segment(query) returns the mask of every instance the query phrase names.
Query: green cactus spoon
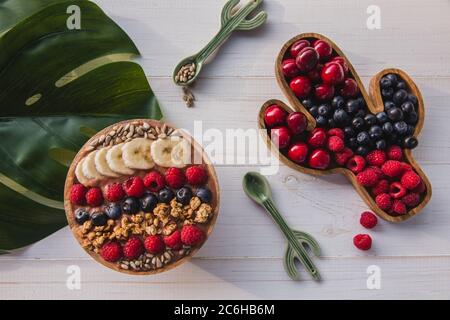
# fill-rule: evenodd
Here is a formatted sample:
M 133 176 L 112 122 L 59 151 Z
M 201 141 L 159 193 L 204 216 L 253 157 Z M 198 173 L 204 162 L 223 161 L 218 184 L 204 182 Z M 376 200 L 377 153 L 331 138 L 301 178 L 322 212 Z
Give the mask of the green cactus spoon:
M 320 256 L 321 251 L 319 246 L 312 236 L 304 232 L 294 230 L 289 227 L 279 212 L 276 208 L 272 199 L 271 190 L 267 179 L 258 173 L 254 172 L 249 172 L 244 176 L 243 183 L 243 188 L 248 197 L 266 209 L 278 226 L 288 241 L 288 246 L 284 258 L 284 265 L 287 272 L 291 279 L 295 280 L 299 280 L 299 276 L 295 262 L 296 259 L 300 261 L 308 272 L 309 272 L 313 279 L 319 281 L 321 278 L 318 271 L 305 248 L 305 246 L 309 246 L 314 255 Z
M 183 86 L 187 86 L 193 83 L 199 74 L 205 62 L 211 54 L 215 52 L 231 34 L 235 30 L 251 30 L 256 28 L 263 24 L 267 18 L 267 13 L 263 11 L 259 12 L 257 15 L 250 19 L 247 19 L 248 15 L 256 9 L 264 0 L 252 0 L 235 12 L 235 7 L 241 0 L 230 0 L 223 6 L 221 17 L 221 29 L 213 39 L 201 50 L 196 54 L 182 60 L 175 68 L 173 74 L 173 81 L 178 85 Z M 188 74 L 185 78 L 185 81 L 182 81 L 179 72 L 184 66 Z M 194 67 L 189 69 L 189 66 L 193 66 Z

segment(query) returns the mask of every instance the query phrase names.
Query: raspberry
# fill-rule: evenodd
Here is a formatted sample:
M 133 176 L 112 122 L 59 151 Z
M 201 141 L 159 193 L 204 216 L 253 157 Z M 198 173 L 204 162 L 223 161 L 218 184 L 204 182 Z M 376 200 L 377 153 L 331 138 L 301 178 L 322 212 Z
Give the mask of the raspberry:
M 150 171 L 144 178 L 144 184 L 150 191 L 155 192 L 159 192 L 165 185 L 165 180 L 163 175 L 156 171 Z
M 143 180 L 139 177 L 135 176 L 137 177 L 131 177 L 124 182 L 123 184 L 123 188 L 128 196 L 132 197 L 136 197 L 138 198 L 142 196 L 145 190 Z
M 138 237 L 132 236 L 134 237 L 129 238 L 123 247 L 123 253 L 125 258 L 130 259 L 135 259 L 139 257 L 143 252 L 144 248 L 141 241 Z
M 371 229 L 376 226 L 378 221 L 376 216 L 371 212 L 370 211 L 366 211 L 361 214 L 360 220 L 360 224 L 364 227 L 368 229 Z
M 357 180 L 360 185 L 367 187 L 371 187 L 377 184 L 379 180 L 378 174 L 371 168 L 367 168 L 367 169 L 357 174 Z
M 397 182 L 393 182 L 390 186 L 389 191 L 390 196 L 394 198 L 394 199 L 398 199 L 401 198 L 406 195 L 407 191 L 406 189 L 401 183 Z
M 369 234 L 359 234 L 355 236 L 354 235 L 353 242 L 356 248 L 360 249 L 365 251 L 370 249 L 372 245 L 372 240 Z
M 344 143 L 343 139 L 342 139 L 338 136 L 333 136 L 329 137 L 327 144 L 328 149 L 333 152 L 339 152 L 343 150 L 345 146 Z
M 347 162 L 353 155 L 353 151 L 349 148 L 345 148 L 340 152 L 334 154 L 336 163 L 342 166 L 345 166 Z
M 399 215 L 403 215 L 407 212 L 405 204 L 400 200 L 394 200 L 392 207 L 392 212 Z
M 81 205 L 85 204 L 85 200 L 86 191 L 87 191 L 86 187 L 81 184 L 74 184 L 71 189 L 70 194 L 70 199 L 71 203 L 79 205 Z
M 424 182 L 422 181 L 424 180 L 421 180 L 418 186 L 412 190 L 411 191 L 415 193 L 421 194 L 426 191 L 426 187 Z
M 121 184 L 119 183 L 114 183 L 107 185 L 105 188 L 105 196 L 108 201 L 113 202 L 117 202 L 121 200 L 125 195 Z
M 149 253 L 153 254 L 157 254 L 161 252 L 165 249 L 165 244 L 161 236 L 155 235 L 150 235 L 145 239 L 144 244 L 145 248 Z
M 404 196 L 401 200 L 407 207 L 416 207 L 420 202 L 420 198 L 419 194 L 411 192 Z
M 381 167 L 386 161 L 386 154 L 381 150 L 374 150 L 370 152 L 369 152 L 366 158 L 367 163 L 374 166 Z
M 110 242 L 102 246 L 100 253 L 101 257 L 105 260 L 109 262 L 115 262 L 121 259 L 122 257 L 122 249 L 121 245 L 117 242 Z
M 411 171 L 413 170 L 411 165 L 407 163 L 403 162 L 402 161 L 403 172 Z
M 329 130 L 328 129 L 327 135 L 331 137 L 332 136 L 336 136 L 342 139 L 343 140 L 345 136 L 344 137 L 344 133 L 342 129 L 338 128 L 333 128 Z
M 390 209 L 392 205 L 392 199 L 390 195 L 386 193 L 383 193 L 375 197 L 375 199 L 376 203 L 380 209 L 385 210 L 385 211 Z
M 164 241 L 167 247 L 176 250 L 180 249 L 182 246 L 181 236 L 181 232 L 179 230 L 175 230 L 171 235 L 167 236 L 164 237 Z
M 410 171 L 408 171 L 404 173 L 401 179 L 401 184 L 406 188 L 410 190 L 412 190 L 414 189 L 420 184 L 421 180 L 420 176 L 415 173 L 416 172 Z
M 86 194 L 86 203 L 90 206 L 95 207 L 100 206 L 103 202 L 103 196 L 102 192 L 100 188 L 95 187 L 89 189 Z
M 394 177 L 398 176 L 403 173 L 403 166 L 401 162 L 394 160 L 388 160 L 383 164 L 381 168 L 384 174 L 389 177 Z
M 384 174 L 382 170 L 381 169 L 381 168 L 374 166 L 373 166 L 368 167 L 371 168 L 377 175 L 379 179 L 383 179 L 384 178 Z
M 388 180 L 384 179 L 382 179 L 372 188 L 372 192 L 375 196 L 379 195 L 383 193 L 387 193 L 389 190 L 389 184 Z
M 192 166 L 186 169 L 186 175 L 188 183 L 194 186 L 201 185 L 205 183 L 207 181 L 208 177 L 206 170 L 201 166 Z
M 387 158 L 391 160 L 401 160 L 403 156 L 402 151 L 402 150 L 399 146 L 395 145 L 393 145 L 389 147 L 387 151 Z
M 183 186 L 185 182 L 186 179 L 184 174 L 182 170 L 178 168 L 172 167 L 170 169 L 169 167 L 165 173 L 165 178 L 167 185 L 173 188 L 177 189 Z
M 181 241 L 186 245 L 190 246 L 194 246 L 199 244 L 203 242 L 205 237 L 204 231 L 195 225 L 184 225 L 181 231 Z
M 361 156 L 357 155 L 349 159 L 349 160 L 347 163 L 347 168 L 351 170 L 352 172 L 357 173 L 361 172 L 365 167 L 366 163 L 365 159 Z

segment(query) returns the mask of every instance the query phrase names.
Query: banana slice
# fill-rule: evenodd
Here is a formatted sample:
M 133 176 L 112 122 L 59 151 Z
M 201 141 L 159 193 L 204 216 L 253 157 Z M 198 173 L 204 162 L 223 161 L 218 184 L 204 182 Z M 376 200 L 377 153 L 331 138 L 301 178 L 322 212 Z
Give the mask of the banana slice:
M 137 138 L 125 143 L 122 147 L 122 157 L 126 166 L 132 169 L 138 169 L 145 170 L 150 169 L 154 167 L 154 163 L 151 156 L 151 150 L 152 141 L 148 139 L 142 138 Z
M 119 144 L 112 147 L 107 151 L 106 156 L 106 160 L 108 165 L 113 172 L 118 173 L 124 175 L 131 175 L 135 172 L 134 171 L 126 166 L 122 157 L 122 148 L 123 144 Z
M 118 177 L 120 176 L 113 171 L 112 171 L 109 166 L 106 159 L 106 155 L 110 147 L 106 147 L 101 149 L 96 152 L 94 160 L 95 160 L 95 167 L 100 174 L 104 176 L 111 177 Z
M 172 157 L 171 155 L 173 148 L 177 145 L 182 141 L 182 137 L 171 137 L 169 138 L 159 139 L 153 142 L 151 146 L 151 155 L 154 162 L 158 165 L 162 167 L 171 167 L 174 165 L 172 161 Z
M 94 152 L 89 153 L 84 159 L 82 166 L 82 171 L 85 177 L 89 179 L 102 179 L 103 177 L 97 170 L 95 166 L 95 158 L 97 151 L 92 151 Z
M 182 141 L 175 145 L 172 150 L 171 155 L 172 166 L 180 168 L 184 167 L 189 164 L 191 163 L 191 144 L 183 138 Z
M 79 183 L 83 184 L 85 186 L 93 186 L 94 184 L 92 180 L 86 177 L 83 173 L 83 163 L 85 160 L 85 158 L 84 158 L 80 160 L 75 170 L 75 175 Z

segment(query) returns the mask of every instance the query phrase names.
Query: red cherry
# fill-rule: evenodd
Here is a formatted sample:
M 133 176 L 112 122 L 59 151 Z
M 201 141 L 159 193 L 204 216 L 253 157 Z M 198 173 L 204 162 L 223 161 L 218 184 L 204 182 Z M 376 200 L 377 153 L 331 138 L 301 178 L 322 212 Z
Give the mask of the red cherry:
M 304 39 L 303 39 L 296 42 L 292 45 L 290 49 L 290 53 L 293 58 L 296 58 L 300 51 L 305 48 L 311 46 L 309 41 Z
M 342 82 L 344 80 L 345 76 L 344 71 L 342 67 L 339 63 L 335 62 L 331 62 L 327 64 L 326 64 L 322 70 L 321 73 L 321 77 L 324 83 L 333 84 L 338 84 Z
M 291 80 L 290 85 L 291 90 L 293 91 L 296 96 L 300 98 L 304 98 L 308 96 L 311 91 L 311 83 L 309 79 L 305 76 L 299 76 Z
M 317 83 L 321 81 L 320 71 L 317 69 L 319 68 L 315 68 L 307 73 L 307 76 L 313 83 Z
M 277 105 L 272 105 L 268 107 L 267 107 L 264 113 L 264 119 L 266 126 L 266 127 L 270 128 L 277 125 L 281 125 L 285 123 L 287 112 L 279 106 Z
M 333 98 L 335 91 L 334 86 L 327 84 L 323 83 L 325 84 L 320 84 L 315 86 L 314 91 L 315 97 L 318 99 L 323 101 L 330 100 Z
M 335 62 L 339 63 L 342 67 L 346 76 L 349 72 L 349 68 L 348 65 L 346 61 L 343 57 L 335 57 L 329 62 Z
M 280 149 L 283 149 L 287 147 L 290 143 L 291 139 L 291 134 L 290 130 L 286 127 L 278 127 L 271 129 L 271 138 L 272 142 Z
M 288 157 L 293 161 L 297 163 L 301 163 L 305 162 L 306 159 L 308 154 L 308 147 L 305 143 L 301 142 L 297 142 L 290 147 L 288 153 Z
M 308 163 L 310 167 L 317 169 L 325 169 L 329 166 L 330 162 L 330 156 L 328 152 L 323 149 L 315 149 L 310 155 L 308 159 Z
M 282 62 L 282 71 L 285 76 L 291 78 L 297 76 L 299 73 L 300 72 L 297 67 L 294 59 L 287 59 Z
M 318 40 L 314 42 L 314 47 L 316 50 L 318 52 L 320 61 L 327 61 L 331 56 L 333 51 L 331 45 L 327 42 L 323 40 Z
M 305 131 L 305 130 L 307 126 L 307 121 L 306 116 L 302 113 L 298 112 L 294 112 L 289 114 L 286 120 L 287 124 L 289 128 L 293 134 L 299 134 Z
M 323 146 L 327 140 L 327 135 L 325 129 L 321 128 L 314 128 L 309 134 L 307 140 L 308 145 L 314 148 L 317 148 Z
M 301 72 L 307 72 L 315 68 L 319 60 L 319 56 L 317 52 L 314 48 L 308 47 L 303 49 L 302 49 L 299 53 L 296 58 L 296 64 L 298 68 Z
M 342 88 L 340 89 L 340 93 L 342 96 L 347 98 L 356 96 L 359 92 L 359 89 L 357 84 L 355 80 L 351 78 L 348 78 L 344 80 L 344 84 Z

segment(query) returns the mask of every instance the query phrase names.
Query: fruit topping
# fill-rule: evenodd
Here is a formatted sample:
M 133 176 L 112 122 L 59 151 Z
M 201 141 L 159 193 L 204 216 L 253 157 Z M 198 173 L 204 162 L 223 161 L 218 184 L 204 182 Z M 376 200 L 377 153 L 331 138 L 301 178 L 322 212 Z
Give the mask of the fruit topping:
M 136 236 L 132 236 L 127 240 L 123 246 L 123 254 L 125 258 L 130 259 L 135 259 L 139 257 L 144 251 L 144 247 L 141 240 L 137 237 Z
M 146 251 L 152 254 L 157 254 L 163 252 L 165 248 L 165 243 L 162 237 L 158 235 L 151 235 L 146 238 L 145 239 L 144 244 Z
M 139 177 L 135 176 L 136 177 L 131 177 L 126 180 L 123 184 L 123 188 L 126 194 L 130 197 L 136 197 L 138 198 L 142 196 L 145 190 L 145 188 L 143 180 Z
M 196 166 L 192 166 L 186 169 L 186 173 L 185 173 L 187 180 L 188 183 L 193 186 L 197 186 L 206 183 L 208 176 L 207 172 L 203 166 L 198 165 Z
M 105 209 L 105 212 L 109 219 L 116 220 L 120 218 L 122 214 L 122 209 L 120 205 L 120 204 L 115 203 L 111 203 L 107 205 Z
M 95 226 L 102 226 L 106 225 L 108 218 L 108 216 L 103 212 L 100 211 L 92 213 L 91 218 L 92 224 Z
M 115 242 L 109 242 L 102 246 L 100 253 L 103 259 L 109 262 L 115 262 L 121 259 L 123 255 L 122 247 L 119 243 L 114 241 Z
M 93 187 L 88 190 L 86 194 L 86 202 L 89 206 L 94 207 L 100 206 L 103 202 L 104 199 L 103 198 L 102 190 L 101 189 L 97 187 Z
M 71 203 L 79 205 L 83 205 L 86 201 L 86 195 L 87 189 L 84 185 L 80 184 L 74 184 L 71 189 L 70 194 L 70 199 Z
M 117 202 L 122 200 L 125 195 L 125 193 L 122 187 L 122 184 L 118 183 L 110 183 L 112 184 L 108 184 L 105 188 L 105 196 L 106 200 L 113 202 Z
M 181 240 L 183 244 L 190 246 L 195 246 L 200 244 L 204 241 L 205 237 L 205 235 L 204 231 L 197 226 L 195 225 L 191 225 L 187 224 L 189 225 L 184 225 L 181 231 Z
M 126 197 L 122 203 L 122 211 L 127 214 L 136 214 L 140 209 L 140 204 L 138 199 L 134 197 Z
M 208 188 L 204 187 L 201 187 L 196 190 L 195 195 L 204 203 L 210 203 L 212 199 L 212 194 L 210 190 Z
M 184 205 L 188 204 L 190 201 L 193 195 L 192 190 L 188 187 L 185 186 L 185 187 L 180 188 L 176 193 L 176 198 L 178 202 Z
M 181 187 L 185 184 L 186 180 L 186 177 L 184 173 L 181 169 L 175 167 L 171 167 L 166 170 L 165 175 L 165 180 L 168 186 L 172 188 L 177 189 Z
M 147 213 L 151 213 L 157 205 L 158 203 L 158 198 L 155 194 L 151 193 L 147 193 L 139 200 L 140 202 L 140 208 L 143 212 Z
M 164 188 L 160 190 L 158 194 L 158 198 L 160 202 L 168 204 L 175 196 L 174 192 L 170 189 L 168 188 Z
M 172 234 L 168 236 L 164 236 L 164 239 L 163 239 L 166 246 L 172 249 L 177 250 L 181 248 L 183 244 L 181 240 L 181 231 L 179 230 L 177 230 L 172 233 Z
M 153 192 L 157 192 L 161 190 L 165 185 L 165 179 L 163 175 L 157 171 L 152 171 L 145 175 L 145 176 L 143 180 L 146 188 Z
M 81 225 L 85 223 L 84 222 L 88 221 L 90 217 L 89 212 L 82 208 L 79 208 L 75 210 L 75 219 L 77 223 Z

